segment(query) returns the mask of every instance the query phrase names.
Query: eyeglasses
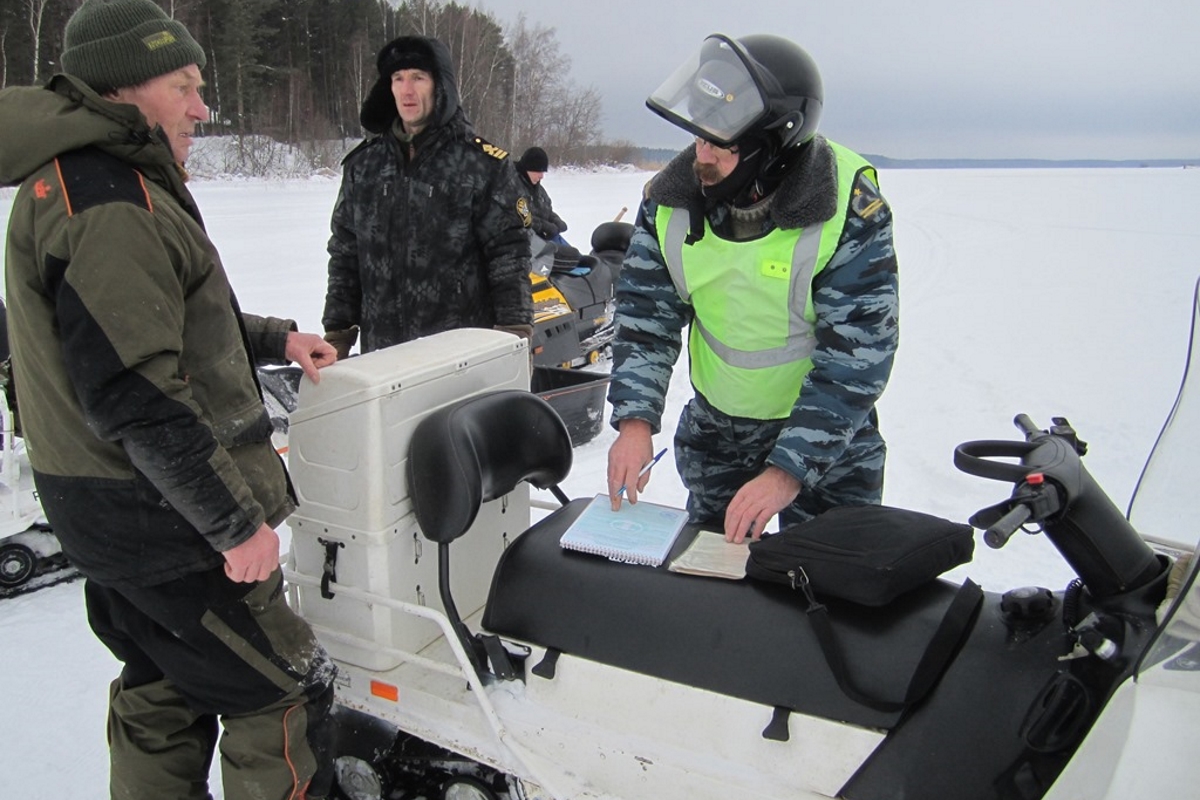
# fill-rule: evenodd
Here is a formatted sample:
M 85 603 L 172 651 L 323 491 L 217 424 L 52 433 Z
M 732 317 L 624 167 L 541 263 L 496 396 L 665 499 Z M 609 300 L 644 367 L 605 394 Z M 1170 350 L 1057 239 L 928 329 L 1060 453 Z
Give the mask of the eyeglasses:
M 739 146 L 735 144 L 725 147 L 714 143 L 700 136 L 695 136 L 695 144 L 697 151 L 706 146 L 709 148 L 731 154 L 737 154 L 739 151 Z

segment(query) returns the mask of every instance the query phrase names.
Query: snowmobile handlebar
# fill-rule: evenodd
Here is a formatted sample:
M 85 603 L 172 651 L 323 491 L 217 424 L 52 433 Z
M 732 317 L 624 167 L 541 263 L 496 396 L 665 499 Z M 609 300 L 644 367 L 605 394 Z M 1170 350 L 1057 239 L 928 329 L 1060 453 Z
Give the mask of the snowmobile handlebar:
M 1000 549 L 1008 540 L 1032 515 L 1030 508 L 1026 504 L 1020 503 L 1015 505 L 1003 516 L 984 531 L 984 542 L 993 549 Z
M 1027 414 L 1021 413 L 1014 418 L 1014 425 L 1026 435 L 1026 439 L 1029 440 L 1042 432 Z
M 1016 531 L 1031 521 L 1041 527 L 1095 597 L 1106 597 L 1136 589 L 1154 579 L 1162 569 L 1158 559 L 1084 467 L 1081 458 L 1088 449 L 1065 418 L 1056 417 L 1050 430 L 1039 430 L 1028 416 L 1020 413 L 1013 422 L 1024 433 L 1026 442 L 985 440 L 963 443 L 954 450 L 954 465 L 967 474 L 1014 484 L 1011 498 L 978 511 L 969 520 L 974 527 L 985 530 L 984 541 L 992 548 L 1001 548 Z M 1019 459 L 1020 463 L 999 462 L 997 458 Z

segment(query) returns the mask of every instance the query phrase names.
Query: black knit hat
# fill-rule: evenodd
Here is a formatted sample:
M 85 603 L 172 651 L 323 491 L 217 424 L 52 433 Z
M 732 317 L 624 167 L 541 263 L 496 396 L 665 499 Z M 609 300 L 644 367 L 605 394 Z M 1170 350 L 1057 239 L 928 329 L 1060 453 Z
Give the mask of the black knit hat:
M 516 163 L 517 170 L 524 172 L 545 172 L 548 170 L 549 162 L 547 154 L 542 148 L 534 146 L 527 149 Z
M 65 29 L 63 50 L 60 61 L 63 71 L 80 78 L 99 94 L 122 88 L 139 85 L 149 80 L 193 64 L 203 68 L 206 62 L 204 51 L 182 24 L 172 19 L 152 0 L 86 0 L 69 20 Z

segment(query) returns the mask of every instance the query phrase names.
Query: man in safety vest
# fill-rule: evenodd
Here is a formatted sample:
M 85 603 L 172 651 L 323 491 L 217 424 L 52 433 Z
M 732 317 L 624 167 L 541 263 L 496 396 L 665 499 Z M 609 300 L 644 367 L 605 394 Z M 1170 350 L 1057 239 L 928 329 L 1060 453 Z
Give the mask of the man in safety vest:
M 696 393 L 682 413 L 675 436 L 675 462 L 688 491 L 691 520 L 723 529 L 729 541 L 757 538 L 776 513 L 783 524 L 802 521 L 838 505 L 880 503 L 886 446 L 877 426 L 876 403 L 889 378 L 898 338 L 898 284 L 890 209 L 880 193 L 874 168 L 858 155 L 815 134 L 824 97 L 819 73 L 809 54 L 790 41 L 767 34 L 734 39 L 715 34 L 646 101 L 650 109 L 697 138 L 649 183 L 618 285 L 610 401 L 618 437 L 608 453 L 608 485 L 614 508 L 620 507 L 621 486 L 632 503 L 644 487 L 672 371 L 682 348 L 682 331 L 689 326 L 690 377 Z

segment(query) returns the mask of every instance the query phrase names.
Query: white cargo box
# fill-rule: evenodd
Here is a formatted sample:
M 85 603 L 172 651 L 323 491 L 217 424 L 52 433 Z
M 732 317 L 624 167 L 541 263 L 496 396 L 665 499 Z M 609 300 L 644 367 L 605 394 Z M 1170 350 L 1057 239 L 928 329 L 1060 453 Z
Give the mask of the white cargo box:
M 337 584 L 402 601 L 442 608 L 438 590 L 437 546 L 420 535 L 408 496 L 408 446 L 414 428 L 428 414 L 461 398 L 497 389 L 529 389 L 529 354 L 525 342 L 507 333 L 462 328 L 349 359 L 322 371 L 320 384 L 303 381 L 297 410 L 290 415 L 288 464 L 300 506 L 288 522 L 293 535 L 289 566 L 295 573 L 320 582 L 327 560 L 333 557 Z M 414 653 L 441 635 L 435 623 L 338 595 L 328 598 L 307 580 L 297 588 L 298 609 L 311 623 L 333 657 L 372 670 L 387 670 L 399 664 L 398 656 L 379 652 L 375 645 Z M 451 579 L 457 609 L 466 617 L 484 606 L 494 565 L 506 543 L 529 526 L 528 486 L 484 505 L 471 531 L 455 544 Z
M 410 513 L 406 467 L 407 451 L 411 432 L 426 414 L 459 399 L 493 389 L 529 389 L 529 357 L 526 343 L 514 335 L 492 330 L 458 329 L 351 358 L 322 371 L 320 384 L 302 381 L 297 410 L 290 414 L 288 464 L 299 498 L 301 516 L 346 529 L 380 532 Z

